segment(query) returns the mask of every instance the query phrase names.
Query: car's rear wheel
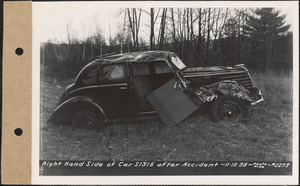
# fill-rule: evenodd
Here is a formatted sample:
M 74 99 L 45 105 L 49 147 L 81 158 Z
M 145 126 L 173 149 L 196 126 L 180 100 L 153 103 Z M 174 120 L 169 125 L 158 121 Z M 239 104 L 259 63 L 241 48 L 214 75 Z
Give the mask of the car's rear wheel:
M 245 119 L 247 116 L 247 108 L 243 100 L 236 98 L 232 96 L 220 96 L 220 97 L 213 101 L 213 102 L 210 107 L 209 114 L 210 112 L 211 120 L 214 122 L 218 122 L 222 120 L 227 121 L 236 121 Z
M 105 124 L 104 119 L 99 116 L 99 115 L 92 111 L 87 109 L 84 109 L 80 111 L 76 113 L 77 114 L 73 117 L 72 122 L 73 127 L 80 128 L 88 129 L 92 129 L 99 130 L 99 131 L 104 130 L 106 125 Z

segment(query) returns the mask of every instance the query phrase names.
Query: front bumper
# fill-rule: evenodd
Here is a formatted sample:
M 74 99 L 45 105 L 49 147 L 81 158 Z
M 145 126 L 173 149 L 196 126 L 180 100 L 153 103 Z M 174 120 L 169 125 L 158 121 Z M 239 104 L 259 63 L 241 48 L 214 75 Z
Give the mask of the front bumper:
M 260 90 L 256 89 L 257 91 L 256 90 L 256 95 L 252 97 L 255 97 L 254 101 L 249 104 L 254 105 L 255 105 L 263 101 L 264 101 L 264 99 Z
M 255 105 L 265 100 L 264 99 L 261 95 L 261 98 L 259 100 L 252 102 L 251 101 L 251 105 Z

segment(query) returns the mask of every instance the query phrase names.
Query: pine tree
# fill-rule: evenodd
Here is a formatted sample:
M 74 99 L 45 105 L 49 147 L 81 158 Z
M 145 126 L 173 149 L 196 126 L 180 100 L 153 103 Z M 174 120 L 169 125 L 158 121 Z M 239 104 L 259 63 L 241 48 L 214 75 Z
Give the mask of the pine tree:
M 245 28 L 245 32 L 250 37 L 252 41 L 251 45 L 252 49 L 252 59 L 258 64 L 262 64 L 261 68 L 263 68 L 266 70 L 273 69 L 272 61 L 274 61 L 275 53 L 278 43 L 278 39 L 286 34 L 290 27 L 290 25 L 287 25 L 285 22 L 286 15 L 280 15 L 281 11 L 277 11 L 273 8 L 263 8 L 259 9 L 256 9 L 253 16 L 249 16 Z

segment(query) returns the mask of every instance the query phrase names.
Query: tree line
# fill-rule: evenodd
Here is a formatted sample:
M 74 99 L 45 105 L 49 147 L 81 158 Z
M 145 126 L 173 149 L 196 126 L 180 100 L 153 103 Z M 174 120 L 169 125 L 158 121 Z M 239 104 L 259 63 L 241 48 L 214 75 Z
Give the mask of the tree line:
M 208 66 L 221 65 L 228 66 L 238 64 L 244 64 L 251 70 L 266 72 L 271 71 L 289 73 L 292 69 L 292 62 L 293 40 L 289 25 L 285 22 L 286 16 L 279 11 L 272 8 L 261 8 L 255 9 L 243 8 L 239 9 L 219 8 L 151 8 L 147 9 L 135 8 L 128 8 L 120 11 L 120 15 L 123 19 L 123 24 L 120 25 L 114 37 L 109 34 L 109 43 L 105 41 L 104 35 L 101 31 L 101 25 L 96 21 L 96 31 L 83 41 L 79 41 L 75 36 L 71 37 L 69 26 L 67 24 L 67 43 L 62 43 L 48 42 L 41 45 L 41 63 L 45 69 L 44 71 L 45 75 L 54 75 L 62 78 L 73 77 L 92 59 L 107 54 L 149 50 L 166 50 L 176 52 L 187 66 L 193 67 L 198 66 Z

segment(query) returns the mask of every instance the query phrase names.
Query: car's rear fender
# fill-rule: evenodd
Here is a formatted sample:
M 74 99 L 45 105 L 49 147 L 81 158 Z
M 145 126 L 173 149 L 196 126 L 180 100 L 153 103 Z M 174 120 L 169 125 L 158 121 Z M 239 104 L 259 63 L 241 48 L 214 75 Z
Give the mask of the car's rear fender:
M 99 115 L 102 119 L 104 116 L 105 121 L 107 120 L 107 116 L 104 111 L 102 107 L 98 104 L 88 97 L 84 96 L 75 96 L 77 97 L 73 97 L 65 101 L 58 106 L 53 113 L 53 114 L 50 119 L 50 121 L 57 122 L 70 122 L 76 113 L 77 112 L 82 109 L 87 109 L 92 111 Z

